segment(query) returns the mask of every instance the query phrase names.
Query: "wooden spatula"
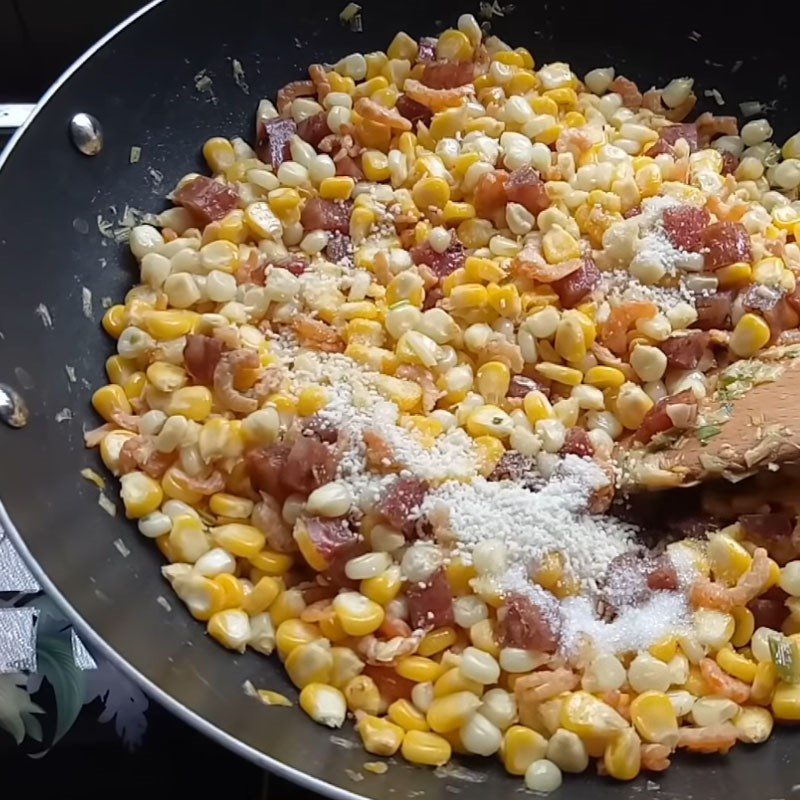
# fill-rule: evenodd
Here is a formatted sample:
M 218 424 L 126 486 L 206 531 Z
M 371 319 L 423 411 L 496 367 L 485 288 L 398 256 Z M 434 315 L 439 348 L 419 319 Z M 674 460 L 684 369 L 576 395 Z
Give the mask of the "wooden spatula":
M 800 345 L 770 348 L 752 359 L 736 362 L 716 375 L 716 390 L 699 406 L 697 417 L 691 428 L 657 436 L 646 446 L 636 445 L 631 441 L 621 443 L 616 453 L 620 474 L 620 486 L 625 491 L 694 486 L 703 481 L 722 477 L 734 482 L 763 470 L 777 470 L 782 463 L 800 460 Z

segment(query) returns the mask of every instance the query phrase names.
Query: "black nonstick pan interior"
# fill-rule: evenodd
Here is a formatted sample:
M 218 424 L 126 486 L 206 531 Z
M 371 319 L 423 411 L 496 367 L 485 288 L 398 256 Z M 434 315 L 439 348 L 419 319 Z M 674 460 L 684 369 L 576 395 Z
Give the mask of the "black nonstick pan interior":
M 95 455 L 83 449 L 82 428 L 97 424 L 88 404 L 90 389 L 103 383 L 103 364 L 113 347 L 99 326 L 102 297 L 120 299 L 136 275 L 127 248 L 100 234 L 97 220 L 121 220 L 127 205 L 148 212 L 164 208 L 163 195 L 188 171 L 200 168 L 199 147 L 210 135 L 251 135 L 254 106 L 315 61 L 332 61 L 349 52 L 384 48 L 399 28 L 417 37 L 449 26 L 464 11 L 478 12 L 477 4 L 427 0 L 392 3 L 362 0 L 363 33 L 354 33 L 337 20 L 344 2 L 238 0 L 167 0 L 147 10 L 102 45 L 56 88 L 0 166 L 0 379 L 21 390 L 32 412 L 28 427 L 16 432 L 0 425 L 0 521 L 33 564 L 39 577 L 80 623 L 85 634 L 173 711 L 244 756 L 328 795 L 382 798 L 511 796 L 523 786 L 491 761 L 460 761 L 460 769 L 438 774 L 396 763 L 384 777 L 362 771 L 366 756 L 349 727 L 335 733 L 315 725 L 296 709 L 264 708 L 242 692 L 244 681 L 295 695 L 278 662 L 254 655 L 235 656 L 214 644 L 174 597 L 160 575 L 161 556 L 119 512 L 114 520 L 97 506 L 97 490 L 79 476 L 82 466 L 99 466 Z M 725 4 L 520 2 L 505 17 L 493 17 L 493 31 L 512 44 L 528 46 L 538 63 L 568 59 L 578 73 L 610 64 L 645 87 L 681 75 L 693 75 L 706 109 L 737 114 L 740 101 L 767 102 L 778 142 L 800 127 L 800 101 L 792 108 L 800 81 L 794 26 L 768 14 L 756 30 L 757 8 L 743 21 Z M 588 798 L 789 798 L 800 779 L 793 732 L 784 730 L 762 748 L 738 747 L 728 758 L 679 758 L 670 772 L 623 785 L 587 775 L 569 779 L 555 797 Z M 105 148 L 94 159 L 80 155 L 70 142 L 66 123 L 78 110 L 95 114 L 105 130 Z M 249 95 L 233 79 L 232 58 L 243 64 Z M 92 290 L 94 314 L 88 319 L 82 306 L 82 287 Z M 702 94 L 715 88 L 727 102 L 723 108 Z M 47 307 L 53 326 L 46 328 L 37 307 Z M 73 420 L 57 423 L 56 414 L 68 407 Z M 130 164 L 131 146 L 141 147 L 141 161 Z M 207 92 L 195 84 L 203 74 L 211 80 Z M 130 554 L 123 558 L 114 541 L 121 540 Z

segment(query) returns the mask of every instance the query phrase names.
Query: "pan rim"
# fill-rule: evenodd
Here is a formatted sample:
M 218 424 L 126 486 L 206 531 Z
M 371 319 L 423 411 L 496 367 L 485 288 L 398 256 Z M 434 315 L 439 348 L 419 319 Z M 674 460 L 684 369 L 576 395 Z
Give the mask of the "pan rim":
M 297 786 L 337 800 L 371 800 L 366 796 L 327 782 L 286 764 L 244 742 L 210 722 L 163 690 L 132 665 L 89 625 L 54 584 L 30 551 L 0 497 L 0 532 L 7 536 L 42 588 L 56 603 L 84 638 L 117 669 L 140 686 L 151 697 L 181 720 L 219 744 L 256 765 L 292 782 Z M 0 172 L 18 143 L 44 107 L 75 73 L 101 49 L 134 22 L 167 0 L 149 0 L 151 1 L 124 19 L 86 50 L 57 78 L 41 97 L 26 120 L 14 133 L 0 154 Z

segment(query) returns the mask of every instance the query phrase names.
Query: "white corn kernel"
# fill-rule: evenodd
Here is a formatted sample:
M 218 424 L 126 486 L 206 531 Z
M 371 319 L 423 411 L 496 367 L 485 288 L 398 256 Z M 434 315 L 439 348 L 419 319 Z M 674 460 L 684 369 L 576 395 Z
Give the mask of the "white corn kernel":
M 547 748 L 547 758 L 561 770 L 572 773 L 579 773 L 585 771 L 588 766 L 588 753 L 585 745 L 578 735 L 563 728 L 558 728 L 549 740 Z
M 345 565 L 345 573 L 348 578 L 352 580 L 363 580 L 375 577 L 386 571 L 392 565 L 392 559 L 388 552 L 372 552 L 350 559 Z
M 729 698 L 708 696 L 698 698 L 693 705 L 689 717 L 696 726 L 705 726 L 718 725 L 734 719 L 740 710 L 740 706 Z
M 472 559 L 473 565 L 478 575 L 484 576 L 501 575 L 506 568 L 507 560 L 507 549 L 503 541 L 499 539 L 487 539 L 478 543 L 474 548 L 472 554 Z
M 222 548 L 217 547 L 210 550 L 199 557 L 195 563 L 193 568 L 195 572 L 206 577 L 214 577 L 223 574 L 235 574 L 237 564 L 235 557 Z
M 455 598 L 453 605 L 454 619 L 457 625 L 465 629 L 469 629 L 475 624 L 484 620 L 488 619 L 488 606 L 481 598 L 475 595 L 468 595 Z
M 482 702 L 478 712 L 499 729 L 503 731 L 516 721 L 517 715 L 517 704 L 513 694 L 499 687 L 488 690 L 481 698 Z
M 607 67 L 605 68 L 597 68 L 590 71 L 585 75 L 584 80 L 587 89 L 592 93 L 596 95 L 602 95 L 606 93 L 614 79 L 615 71 L 613 67 Z
M 557 790 L 562 784 L 562 776 L 561 771 L 557 765 L 548 759 L 538 759 L 530 764 L 527 768 L 525 774 L 525 784 L 527 789 L 536 793 L 548 794 Z
M 760 144 L 769 140 L 773 134 L 773 130 L 768 120 L 763 118 L 749 121 L 741 128 L 740 135 L 745 146 L 749 147 Z
M 502 669 L 509 673 L 524 673 L 531 672 L 543 663 L 546 657 L 533 651 L 520 648 L 509 647 L 505 647 L 500 650 L 499 657 L 499 662 Z
M 169 516 L 159 511 L 155 511 L 137 520 L 137 526 L 141 534 L 148 538 L 156 538 L 169 533 L 172 527 L 172 521 Z
M 347 514 L 353 502 L 352 492 L 344 482 L 333 481 L 318 488 L 309 495 L 306 505 L 307 512 L 312 516 L 337 517 Z
M 637 345 L 633 350 L 630 356 L 630 364 L 641 380 L 646 382 L 659 380 L 665 373 L 667 365 L 667 356 L 658 348 L 645 345 Z
M 666 692 L 672 682 L 669 668 L 667 664 L 646 652 L 641 652 L 633 660 L 628 669 L 628 681 L 635 692 L 640 693 L 647 691 L 653 691 Z
M 489 685 L 497 682 L 500 676 L 500 666 L 492 655 L 475 647 L 468 647 L 463 651 L 459 669 L 463 677 L 484 685 Z
M 478 755 L 487 756 L 494 754 L 499 750 L 502 743 L 502 731 L 479 712 L 475 712 L 461 727 L 459 732 L 461 741 L 468 752 Z
M 626 682 L 626 669 L 616 656 L 609 654 L 600 654 L 590 661 L 581 680 L 581 685 L 584 690 L 593 693 L 612 691 L 618 689 Z
M 407 581 L 422 583 L 429 579 L 439 568 L 443 562 L 443 556 L 439 546 L 422 542 L 418 542 L 407 549 L 402 558 L 401 565 L 403 576 Z

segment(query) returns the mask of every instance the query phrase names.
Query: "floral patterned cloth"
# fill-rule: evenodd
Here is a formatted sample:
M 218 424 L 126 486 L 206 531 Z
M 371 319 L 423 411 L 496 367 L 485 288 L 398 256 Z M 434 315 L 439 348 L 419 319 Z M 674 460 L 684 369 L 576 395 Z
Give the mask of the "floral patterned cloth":
M 90 653 L 56 605 L 41 591 L 38 584 L 0 529 L 0 737 L 7 733 L 33 757 L 41 757 L 64 736 L 75 722 L 83 707 L 99 699 L 104 709 L 96 720 L 100 724 L 113 723 L 116 733 L 130 750 L 140 744 L 147 727 L 146 713 L 150 702 L 139 688 L 111 666 L 109 662 Z M 43 683 L 50 684 L 42 691 Z

